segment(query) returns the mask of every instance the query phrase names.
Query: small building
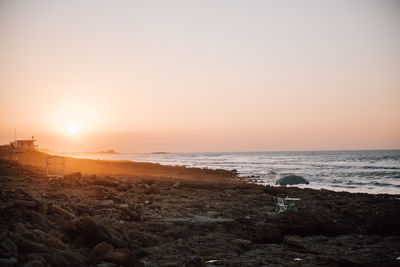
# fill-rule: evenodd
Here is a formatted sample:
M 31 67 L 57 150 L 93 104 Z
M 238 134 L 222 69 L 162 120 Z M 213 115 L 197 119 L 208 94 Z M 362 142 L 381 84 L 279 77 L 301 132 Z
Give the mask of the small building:
M 34 142 L 38 140 L 36 140 L 35 141 L 34 136 L 32 136 L 32 139 L 22 140 L 15 140 L 14 142 L 10 142 L 10 145 L 15 148 L 18 149 L 35 150 L 36 146 L 34 143 Z

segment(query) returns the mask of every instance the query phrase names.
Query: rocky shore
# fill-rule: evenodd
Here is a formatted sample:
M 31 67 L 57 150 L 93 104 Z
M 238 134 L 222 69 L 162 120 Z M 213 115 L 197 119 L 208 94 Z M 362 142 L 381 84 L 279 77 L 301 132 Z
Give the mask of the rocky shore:
M 157 171 L 158 177 L 131 172 L 129 176 L 78 172 L 70 173 L 62 179 L 49 180 L 40 168 L 0 158 L 0 266 L 257 266 L 400 266 L 400 195 L 375 195 L 292 188 L 278 188 L 247 183 L 239 180 L 233 173 L 217 172 L 185 169 Z M 300 198 L 297 211 L 276 212 L 274 196 Z

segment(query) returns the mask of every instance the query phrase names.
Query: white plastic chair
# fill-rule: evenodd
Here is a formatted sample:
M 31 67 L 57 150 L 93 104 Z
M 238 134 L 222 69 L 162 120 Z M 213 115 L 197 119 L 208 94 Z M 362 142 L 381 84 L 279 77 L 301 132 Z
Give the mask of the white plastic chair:
M 277 211 L 279 213 L 285 212 L 287 210 L 288 206 L 289 205 L 285 204 L 284 199 L 280 197 L 274 197 L 275 201 L 275 203 L 277 206 L 276 212 Z

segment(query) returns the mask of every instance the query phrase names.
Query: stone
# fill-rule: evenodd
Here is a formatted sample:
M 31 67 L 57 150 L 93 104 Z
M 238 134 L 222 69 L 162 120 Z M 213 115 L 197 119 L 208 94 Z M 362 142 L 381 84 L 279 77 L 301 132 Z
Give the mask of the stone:
M 150 247 L 155 246 L 159 244 L 159 242 L 158 238 L 154 235 L 147 232 L 143 232 L 136 230 L 131 230 L 127 235 L 127 236 L 129 239 L 130 244 L 131 244 L 137 247 Z
M 5 267 L 11 267 L 16 266 L 17 262 L 18 262 L 16 258 L 12 257 L 13 258 L 0 258 L 0 266 Z
M 0 247 L 7 252 L 17 252 L 18 249 L 15 243 L 11 240 L 7 238 L 3 240 L 2 240 L 0 244 Z
M 35 239 L 33 233 L 24 226 L 24 224 L 20 223 L 18 223 L 15 228 L 14 231 L 15 233 L 20 235 L 25 238 L 32 240 L 34 240 Z
M 187 260 L 185 266 L 188 267 L 206 267 L 206 263 L 202 257 L 200 256 L 193 256 Z
M 231 240 L 231 243 L 244 247 L 249 247 L 253 242 L 251 240 L 239 239 L 233 239 L 235 240 Z
M 93 179 L 92 183 L 96 185 L 107 186 L 118 186 L 119 183 L 114 179 L 112 177 L 106 176 L 104 177 L 99 177 L 95 179 Z
M 82 178 L 82 174 L 79 172 L 75 172 L 64 176 L 64 179 L 67 180 L 77 180 Z
M 92 259 L 95 260 L 100 258 L 108 253 L 113 250 L 113 246 L 103 241 L 99 243 L 90 251 L 90 254 L 89 254 Z
M 114 205 L 114 201 L 112 200 L 103 200 L 97 203 L 97 207 L 102 208 L 108 207 L 112 207 Z
M 99 267 L 118 267 L 118 264 L 114 263 L 112 263 L 103 261 L 101 262 L 95 266 Z
M 108 261 L 119 264 L 119 265 L 128 266 L 135 266 L 137 261 L 137 259 L 133 253 L 132 252 L 132 251 L 126 248 L 119 248 L 113 250 L 106 254 L 103 258 L 103 260 Z
M 68 248 L 63 242 L 58 239 L 54 237 L 49 237 L 44 240 L 44 242 L 45 244 L 50 247 L 61 250 L 64 250 Z
M 57 238 L 61 238 L 63 235 L 62 233 L 54 229 L 50 229 L 48 232 L 48 234 L 52 236 Z
M 144 191 L 144 194 L 148 195 L 153 194 L 159 194 L 161 193 L 159 188 L 158 186 L 154 184 L 154 185 L 151 186 Z
M 100 221 L 95 221 L 89 217 L 84 217 L 78 219 L 74 221 L 75 228 L 84 238 L 86 243 L 90 246 L 94 246 L 98 243 L 102 241 L 106 241 L 110 243 L 116 247 L 127 247 L 128 243 L 125 241 L 122 233 L 116 229 L 115 229 L 108 223 L 100 223 Z
M 25 267 L 46 267 L 47 265 L 42 262 L 43 261 L 37 260 L 32 260 L 23 265 Z
M 129 187 L 128 185 L 124 183 L 120 183 L 117 188 L 118 191 L 126 191 L 130 188 Z
M 36 252 L 50 253 L 54 252 L 54 249 L 49 248 L 41 244 L 37 243 L 25 238 L 19 236 L 14 239 L 15 244 L 17 245 L 19 253 L 20 252 L 29 252 L 27 253 Z

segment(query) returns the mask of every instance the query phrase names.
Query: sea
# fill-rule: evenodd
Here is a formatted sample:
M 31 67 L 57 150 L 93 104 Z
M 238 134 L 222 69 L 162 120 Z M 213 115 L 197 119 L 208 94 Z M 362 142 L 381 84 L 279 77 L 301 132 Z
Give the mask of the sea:
M 158 163 L 165 165 L 176 165 L 214 169 L 237 170 L 240 177 L 256 183 L 275 186 L 276 180 L 283 176 L 292 174 L 302 176 L 311 183 L 297 186 L 316 189 L 325 189 L 337 191 L 358 192 L 377 194 L 383 193 L 390 194 L 400 194 L 400 150 L 375 150 L 367 151 L 362 151 L 321 151 L 267 152 L 241 152 L 219 153 L 131 153 L 109 154 L 85 154 L 73 155 L 74 157 L 94 159 L 115 160 L 125 160 Z

